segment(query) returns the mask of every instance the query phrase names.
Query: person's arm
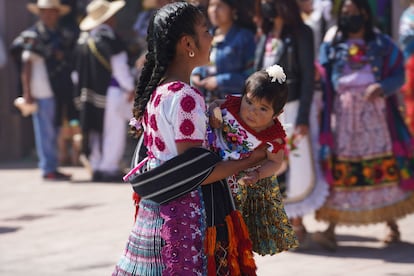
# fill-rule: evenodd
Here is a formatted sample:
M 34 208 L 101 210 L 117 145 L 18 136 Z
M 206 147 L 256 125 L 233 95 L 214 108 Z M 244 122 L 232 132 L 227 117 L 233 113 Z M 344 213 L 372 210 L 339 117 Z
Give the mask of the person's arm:
M 284 158 L 284 151 L 282 150 L 277 151 L 279 152 L 274 153 L 267 151 L 267 159 L 260 167 L 255 170 L 249 172 L 243 177 L 239 180 L 243 185 L 252 185 L 254 184 L 261 179 L 275 175 L 278 172 L 282 166 Z
M 31 91 L 31 88 L 30 81 L 31 83 L 32 66 L 31 56 L 29 51 L 24 51 L 22 54 L 22 68 L 21 77 L 23 93 L 23 96 L 27 103 L 32 103 L 33 99 Z
M 252 151 L 252 154 L 247 158 L 240 160 L 236 160 L 222 161 L 218 163 L 214 168 L 211 174 L 203 181 L 202 185 L 209 184 L 226 178 L 227 177 L 237 173 L 237 172 L 253 167 L 263 161 L 266 157 L 266 149 L 262 148 Z M 184 142 L 180 143 L 176 143 L 178 155 L 182 153 L 188 149 L 194 147 L 202 147 L 201 143 L 197 142 Z
M 130 67 L 128 65 L 128 60 L 127 53 L 123 51 L 115 55 L 111 56 L 110 60 L 112 71 L 113 76 L 119 84 L 122 89 L 131 95 L 133 95 L 134 91 L 134 80 L 130 70 Z
M 389 96 L 397 92 L 400 87 L 404 84 L 405 78 L 404 66 L 403 59 L 403 55 L 401 51 L 398 47 L 388 36 L 384 36 L 384 40 L 388 43 L 387 48 L 387 53 L 384 57 L 385 60 L 383 66 L 384 67 L 388 68 L 388 73 L 385 78 L 380 81 L 379 84 L 381 87 L 382 91 L 381 91 L 384 96 Z
M 241 39 L 239 48 L 238 52 L 240 53 L 239 60 L 241 60 L 243 67 L 240 71 L 226 72 L 221 72 L 214 76 L 217 87 L 222 91 L 229 91 L 231 94 L 240 93 L 240 88 L 243 87 L 245 81 L 254 71 L 254 61 L 256 45 L 254 34 L 249 31 L 243 30 L 240 35 Z M 230 60 L 226 60 L 226 62 L 233 62 Z
M 314 60 L 313 39 L 313 35 L 312 31 L 309 26 L 304 25 L 302 33 L 298 37 L 298 41 L 297 46 L 299 67 L 301 79 L 300 80 L 300 97 L 299 108 L 296 120 L 296 131 L 299 135 L 303 135 L 307 134 L 309 123 L 309 118 L 310 108 L 313 96 L 314 80 Z
M 2 68 L 7 62 L 7 56 L 3 41 L 1 37 L 0 38 L 0 68 Z

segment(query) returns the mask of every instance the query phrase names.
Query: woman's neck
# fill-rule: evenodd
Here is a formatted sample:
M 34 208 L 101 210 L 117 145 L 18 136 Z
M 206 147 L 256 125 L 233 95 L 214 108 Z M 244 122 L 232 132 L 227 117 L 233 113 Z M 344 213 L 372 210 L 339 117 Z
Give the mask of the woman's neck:
M 170 66 L 167 70 L 163 78 L 163 82 L 166 83 L 166 82 L 179 81 L 190 84 L 190 77 L 192 70 L 191 68 L 191 70 L 184 68 L 179 64 L 175 63 Z
M 228 24 L 223 24 L 225 25 L 218 26 L 215 32 L 215 35 L 226 35 L 229 31 L 233 25 L 233 22 L 229 22 Z
M 283 24 L 283 19 L 279 17 L 276 17 L 273 22 L 273 27 L 270 32 L 270 34 L 274 37 L 275 37 L 279 38 L 281 35 L 284 23 Z
M 351 39 L 360 39 L 364 38 L 365 33 L 364 29 L 362 29 L 356 33 L 348 33 L 348 38 Z

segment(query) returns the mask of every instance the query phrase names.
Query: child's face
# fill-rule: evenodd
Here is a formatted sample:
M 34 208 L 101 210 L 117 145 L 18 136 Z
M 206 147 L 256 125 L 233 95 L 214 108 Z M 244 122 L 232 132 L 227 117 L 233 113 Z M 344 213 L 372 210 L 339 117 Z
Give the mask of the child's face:
M 273 121 L 275 116 L 272 104 L 265 99 L 261 99 L 253 98 L 251 93 L 249 92 L 243 96 L 240 108 L 240 116 L 243 121 L 251 128 L 256 131 L 261 131 L 273 125 L 274 121 Z

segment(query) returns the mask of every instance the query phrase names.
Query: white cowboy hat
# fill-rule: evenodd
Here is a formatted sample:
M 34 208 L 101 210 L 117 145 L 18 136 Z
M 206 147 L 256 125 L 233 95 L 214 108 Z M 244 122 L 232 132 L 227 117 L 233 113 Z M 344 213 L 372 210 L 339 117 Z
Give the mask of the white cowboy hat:
M 81 21 L 79 26 L 82 31 L 86 31 L 90 30 L 103 23 L 111 17 L 122 8 L 126 5 L 124 0 L 118 0 L 110 2 L 103 0 L 93 0 L 87 7 L 87 16 Z
M 70 12 L 71 8 L 67 5 L 62 5 L 59 0 L 37 0 L 37 3 L 31 3 L 27 4 L 27 9 L 34 14 L 38 15 L 40 9 L 56 9 L 60 12 L 58 13 L 62 16 L 65 15 Z

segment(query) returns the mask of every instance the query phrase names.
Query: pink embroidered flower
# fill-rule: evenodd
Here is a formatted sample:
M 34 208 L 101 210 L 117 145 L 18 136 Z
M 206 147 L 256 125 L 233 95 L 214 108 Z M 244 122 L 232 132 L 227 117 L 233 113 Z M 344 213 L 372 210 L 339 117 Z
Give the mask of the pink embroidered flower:
M 143 141 L 144 145 L 148 145 L 148 136 L 145 132 L 144 134 Z
M 155 144 L 156 146 L 160 151 L 164 151 L 165 149 L 165 144 L 159 137 L 155 137 Z
M 161 229 L 161 234 L 163 238 L 167 240 L 176 241 L 184 238 L 191 239 L 192 235 L 195 233 L 195 230 L 190 227 L 191 220 L 190 219 L 180 218 L 175 218 L 169 220 L 165 222 Z
M 153 139 L 151 134 L 150 133 L 147 137 L 146 142 L 147 147 L 151 147 L 153 144 Z
M 200 92 L 197 88 L 193 88 L 193 92 L 194 91 L 201 96 L 204 97 L 203 93 Z
M 153 101 L 156 95 L 157 95 L 156 91 L 155 89 L 151 95 L 150 100 L 151 103 Z
M 158 128 L 156 118 L 154 114 L 152 115 L 151 115 L 150 119 L 149 124 L 151 127 L 152 128 L 156 131 L 158 130 Z
M 176 82 L 172 83 L 172 84 L 168 86 L 168 90 L 175 92 L 179 91 L 180 90 L 184 87 L 184 84 L 180 82 Z
M 162 209 L 161 217 L 165 219 L 169 219 L 177 217 L 181 212 L 179 206 L 180 208 L 179 204 L 175 204 Z
M 179 128 L 182 134 L 184 134 L 186 136 L 191 136 L 193 133 L 195 129 L 194 125 L 192 121 L 188 119 L 184 119 Z
M 232 143 L 238 144 L 242 144 L 243 140 L 241 139 L 243 138 L 234 133 L 228 133 L 227 136 L 227 140 L 231 142 Z
M 157 96 L 154 102 L 154 107 L 157 107 L 159 104 L 161 100 L 161 95 L 157 95 Z
M 181 100 L 181 103 L 180 103 L 183 110 L 184 111 L 188 113 L 190 113 L 195 107 L 195 101 L 193 97 L 188 95 Z
M 169 262 L 166 263 L 168 267 L 184 270 L 185 269 L 189 271 L 191 266 L 194 266 L 193 261 L 193 255 L 196 255 L 194 251 L 191 250 L 191 246 L 190 248 L 183 247 L 184 244 L 191 245 L 191 241 L 184 239 L 185 240 L 175 242 L 171 244 L 165 245 L 162 249 L 162 257 Z M 179 264 L 181 266 L 175 266 Z
M 148 125 L 148 113 L 146 110 L 144 113 L 143 120 L 145 125 Z

